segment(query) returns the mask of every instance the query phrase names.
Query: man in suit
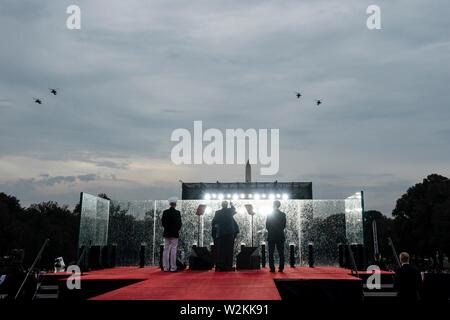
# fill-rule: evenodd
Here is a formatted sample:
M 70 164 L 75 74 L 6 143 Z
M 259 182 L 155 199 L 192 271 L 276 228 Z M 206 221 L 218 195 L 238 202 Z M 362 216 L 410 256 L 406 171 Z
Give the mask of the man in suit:
M 398 298 L 402 301 L 407 302 L 411 302 L 418 301 L 420 298 L 419 292 L 421 288 L 422 284 L 422 280 L 420 272 L 414 267 L 410 265 L 410 258 L 408 253 L 402 252 L 399 256 L 402 266 L 396 271 L 395 275 L 395 279 L 394 283 Z
M 279 272 L 283 272 L 284 268 L 285 258 L 284 252 L 285 242 L 285 235 L 284 231 L 286 227 L 286 214 L 279 210 L 281 202 L 277 200 L 273 202 L 273 212 L 267 217 L 266 222 L 266 228 L 268 232 L 268 238 L 269 262 L 270 272 L 275 272 L 274 257 L 275 246 L 279 256 Z
M 228 201 L 222 201 L 222 209 L 215 212 L 215 215 L 212 221 L 212 236 L 214 240 L 214 244 L 216 249 L 216 271 L 233 271 L 233 255 L 235 238 L 239 232 L 239 228 L 234 218 L 236 210 L 231 202 L 231 208 L 228 208 Z
M 177 199 L 176 197 L 172 197 L 168 199 L 169 204 L 170 208 L 164 211 L 161 220 L 164 231 L 163 235 L 164 239 L 163 264 L 163 270 L 166 272 L 177 272 L 177 249 L 179 234 L 182 224 L 180 211 L 176 210 Z

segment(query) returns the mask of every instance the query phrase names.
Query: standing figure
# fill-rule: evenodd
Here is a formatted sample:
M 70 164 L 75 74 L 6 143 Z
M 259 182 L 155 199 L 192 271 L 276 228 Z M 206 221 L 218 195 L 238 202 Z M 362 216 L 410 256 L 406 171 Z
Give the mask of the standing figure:
M 268 238 L 269 262 L 270 272 L 275 272 L 274 257 L 275 246 L 279 256 L 279 272 L 283 272 L 284 268 L 285 258 L 284 252 L 285 242 L 285 235 L 284 231 L 286 227 L 286 214 L 279 210 L 281 202 L 277 200 L 273 202 L 273 212 L 267 217 L 266 224 L 266 228 L 268 232 Z
M 216 271 L 233 271 L 233 255 L 235 238 L 239 232 L 239 227 L 234 219 L 234 215 L 236 214 L 236 210 L 232 203 L 230 208 L 228 208 L 228 201 L 222 201 L 222 209 L 215 212 L 215 215 L 212 221 L 212 236 L 214 240 L 214 244 L 216 249 Z
M 177 201 L 177 197 L 172 197 L 168 199 L 170 208 L 164 211 L 161 220 L 164 231 L 163 235 L 164 239 L 163 264 L 163 270 L 166 272 L 177 272 L 177 249 L 179 234 L 182 224 L 180 211 L 176 210 Z
M 394 281 L 394 286 L 397 292 L 398 299 L 404 302 L 415 302 L 420 300 L 420 291 L 422 284 L 422 278 L 420 272 L 414 267 L 410 265 L 410 258 L 408 252 L 401 252 L 399 258 L 401 263 L 401 267 L 396 271 Z

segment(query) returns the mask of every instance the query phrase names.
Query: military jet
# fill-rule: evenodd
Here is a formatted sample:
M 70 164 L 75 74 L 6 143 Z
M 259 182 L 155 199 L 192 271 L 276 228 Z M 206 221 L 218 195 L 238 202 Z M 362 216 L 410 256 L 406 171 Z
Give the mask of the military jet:
M 57 93 L 57 89 L 51 88 L 49 88 L 51 94 L 55 95 L 56 97 Z
M 296 94 L 296 96 L 299 100 L 302 96 L 302 94 L 300 92 L 295 92 Z
M 40 104 L 42 104 L 42 100 L 37 98 L 33 98 L 35 103 Z
M 322 100 L 316 100 L 316 104 L 318 107 L 321 103 L 322 105 Z

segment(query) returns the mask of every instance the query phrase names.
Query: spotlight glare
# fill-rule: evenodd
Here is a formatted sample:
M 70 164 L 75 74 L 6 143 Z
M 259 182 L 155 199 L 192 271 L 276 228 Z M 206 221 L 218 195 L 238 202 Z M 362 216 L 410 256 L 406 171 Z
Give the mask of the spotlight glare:
M 219 194 L 218 197 L 219 200 L 223 200 L 224 199 L 224 195 L 223 194 Z
M 261 214 L 265 216 L 269 215 L 272 211 L 272 207 L 270 206 L 262 206 L 260 209 Z
M 204 196 L 204 200 L 210 200 L 211 199 L 211 195 L 208 193 L 207 192 Z
M 282 195 L 282 199 L 284 200 L 288 200 L 289 199 L 289 195 L 285 193 Z
M 232 195 L 231 197 L 231 194 L 227 194 L 226 198 L 227 196 L 227 199 L 231 199 Z
M 233 194 L 232 198 L 234 199 L 232 200 L 238 200 L 239 197 L 238 194 Z
M 276 194 L 276 198 L 279 199 L 281 198 L 281 196 L 278 192 L 278 194 Z
M 245 194 L 243 193 L 241 193 L 240 196 L 241 199 L 244 199 L 245 198 Z
M 270 194 L 269 197 L 270 200 L 272 200 L 276 197 L 275 196 L 274 194 Z
M 248 198 L 252 199 L 253 198 L 253 194 L 248 194 Z
M 216 199 L 217 198 L 217 194 L 213 193 L 212 195 L 212 199 Z
M 263 200 L 264 199 L 268 196 L 264 193 L 262 195 Z
M 254 196 L 255 201 L 256 200 L 259 200 L 260 198 L 260 196 L 257 192 Z

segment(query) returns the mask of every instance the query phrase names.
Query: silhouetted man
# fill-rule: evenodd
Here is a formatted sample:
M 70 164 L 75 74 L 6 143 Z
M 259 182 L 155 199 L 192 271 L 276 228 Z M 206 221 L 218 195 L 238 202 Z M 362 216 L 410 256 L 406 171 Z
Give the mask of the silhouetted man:
M 420 272 L 414 267 L 409 264 L 410 258 L 408 253 L 402 252 L 399 256 L 402 266 L 396 271 L 394 284 L 396 289 L 398 298 L 402 301 L 407 302 L 411 302 L 418 301 L 420 298 L 419 292 L 422 284 L 422 280 Z
M 281 202 L 277 200 L 273 202 L 273 212 L 267 217 L 266 222 L 266 228 L 268 232 L 268 238 L 269 262 L 270 272 L 275 272 L 274 257 L 275 246 L 279 256 L 279 272 L 283 272 L 284 268 L 284 264 L 285 258 L 284 253 L 285 239 L 285 235 L 284 230 L 286 227 L 286 214 L 279 210 Z
M 176 258 L 177 254 L 177 249 L 179 234 L 182 224 L 180 211 L 176 210 L 177 198 L 171 196 L 168 200 L 170 208 L 164 211 L 161 220 L 164 231 L 163 235 L 164 239 L 163 264 L 163 270 L 166 272 L 176 272 L 177 270 Z
M 233 255 L 235 238 L 239 232 L 239 228 L 234 218 L 236 211 L 231 202 L 231 208 L 228 208 L 228 201 L 222 201 L 222 209 L 215 212 L 215 215 L 212 221 L 212 237 L 213 237 L 216 250 L 216 271 L 233 271 Z

